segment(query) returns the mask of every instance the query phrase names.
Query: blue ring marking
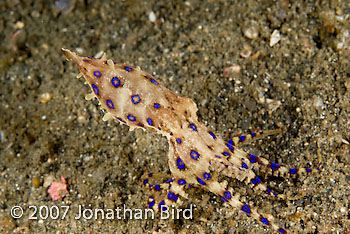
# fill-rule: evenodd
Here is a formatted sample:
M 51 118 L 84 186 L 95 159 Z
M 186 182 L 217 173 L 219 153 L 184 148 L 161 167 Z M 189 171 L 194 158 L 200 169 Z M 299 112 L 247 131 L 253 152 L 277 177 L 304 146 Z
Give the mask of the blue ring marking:
M 101 75 L 101 72 L 99 71 L 94 71 L 94 77 L 95 75 L 98 79 Z
M 179 157 L 177 160 L 177 165 L 179 169 L 183 169 L 185 166 L 183 162 Z
M 219 196 L 226 202 L 228 202 L 228 200 L 222 196 Z
M 250 162 L 253 163 L 257 162 L 257 156 L 253 155 L 254 154 L 249 154 L 250 158 Z
M 251 212 L 251 211 L 247 204 L 246 204 L 242 207 L 242 211 L 246 213 L 246 214 L 250 214 Z
M 227 199 L 231 199 L 231 197 L 232 197 L 230 192 L 228 191 L 227 190 L 224 194 L 224 195 Z
M 178 182 L 179 185 L 183 185 L 187 183 L 186 182 L 184 179 L 180 179 Z
M 153 126 L 153 121 L 149 118 L 148 117 L 147 122 L 148 124 L 152 126 Z
M 312 169 L 308 168 L 306 169 L 307 173 L 311 173 L 312 171 Z
M 160 104 L 156 103 L 155 102 L 154 107 L 158 109 L 160 106 Z
M 159 204 L 159 209 L 161 209 L 163 205 L 164 206 L 165 205 L 164 201 L 161 201 Z M 167 208 L 165 207 L 163 207 L 163 212 L 164 210 L 165 209 Z
M 109 108 L 112 109 L 114 108 L 114 106 L 111 100 L 107 100 L 106 103 Z
M 98 95 L 99 93 L 99 91 L 96 85 L 92 84 L 91 86 L 95 94 Z
M 201 178 L 197 178 L 197 180 L 200 184 L 205 185 L 206 184 Z
M 254 138 L 256 135 L 256 133 L 254 132 L 250 134 L 252 135 L 251 136 Z
M 165 183 L 169 183 L 175 180 L 173 179 L 167 179 L 169 180 L 165 181 Z
M 252 182 L 253 184 L 257 184 L 261 183 L 261 182 L 260 178 L 256 176 Z
M 214 141 L 216 138 L 215 134 L 212 132 L 207 132 L 213 137 Z
M 192 158 L 196 160 L 197 158 L 198 160 L 199 156 L 198 152 L 194 151 L 193 149 L 190 154 Z
M 120 85 L 120 81 L 117 77 L 113 77 L 115 78 L 112 78 L 111 83 L 114 85 L 112 86 L 118 87 Z
M 149 208 L 151 208 L 155 205 L 155 201 L 153 199 L 153 201 L 149 203 Z
M 90 60 L 85 59 L 82 61 L 87 62 Z
M 216 155 L 217 158 L 222 158 L 220 156 Z
M 298 170 L 294 168 L 290 168 L 290 172 L 291 174 L 295 174 L 297 171 Z
M 209 180 L 211 176 L 210 175 L 209 173 L 204 173 L 203 177 L 207 180 Z
M 133 115 L 129 114 L 127 118 L 131 121 L 135 121 L 136 119 Z
M 152 173 L 149 173 L 148 176 L 151 177 L 152 177 Z
M 160 186 L 159 185 L 155 185 L 154 188 L 157 190 L 155 191 L 159 191 L 160 190 Z
M 230 157 L 230 154 L 226 152 L 221 153 L 225 156 Z
M 176 201 L 177 201 L 178 197 L 176 194 L 173 200 Z
M 180 138 L 178 138 L 177 137 L 176 142 L 180 144 L 182 142 Z
M 156 79 L 151 78 L 150 81 L 156 85 L 160 84 L 155 80 Z
M 262 217 L 261 220 L 261 222 L 265 224 L 265 225 L 269 225 L 269 223 L 267 219 L 268 218 Z
M 278 231 L 283 234 L 286 233 L 285 229 L 281 228 L 278 230 Z
M 248 169 L 248 167 L 246 163 L 244 162 L 242 162 L 242 166 L 243 168 Z
M 234 149 L 233 145 L 232 145 L 229 143 L 227 143 L 227 146 L 232 152 Z
M 197 129 L 195 125 L 194 124 L 190 124 L 190 127 L 195 131 L 197 131 Z
M 134 95 L 130 98 L 132 98 L 132 102 L 135 104 L 139 103 L 141 99 L 140 99 L 139 95 Z
M 143 183 L 146 184 L 148 183 L 148 180 L 146 178 Z
M 233 140 L 228 140 L 227 143 L 233 145 L 234 145 L 234 144 Z
M 126 123 L 125 121 L 120 118 L 116 118 L 121 122 Z
M 175 196 L 175 194 L 170 192 L 169 190 L 168 195 L 168 199 L 172 200 Z
M 125 70 L 129 72 L 132 71 L 132 68 L 127 66 L 126 65 Z
M 239 135 L 240 142 L 243 142 L 245 140 L 246 136 L 242 136 L 244 135 L 240 136 Z
M 270 168 L 273 170 L 275 170 L 279 168 L 281 166 L 277 165 L 279 164 L 271 163 Z

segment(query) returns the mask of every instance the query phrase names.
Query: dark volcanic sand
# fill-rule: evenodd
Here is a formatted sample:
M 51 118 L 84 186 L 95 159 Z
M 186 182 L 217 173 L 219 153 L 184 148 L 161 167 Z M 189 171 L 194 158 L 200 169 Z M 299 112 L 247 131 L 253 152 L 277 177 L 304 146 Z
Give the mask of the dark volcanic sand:
M 90 89 L 75 77 L 78 69 L 71 63 L 67 63 L 59 48 L 65 47 L 92 57 L 100 51 L 106 51 L 109 58 L 141 67 L 159 78 L 165 86 L 181 95 L 189 96 L 198 104 L 200 119 L 226 139 L 251 129 L 275 129 L 281 126 L 283 133 L 244 146 L 245 150 L 268 158 L 273 162 L 295 167 L 317 164 L 319 147 L 324 166 L 319 174 L 292 180 L 268 177 L 268 184 L 296 199 L 290 201 L 270 199 L 233 180 L 229 183 L 242 197 L 263 212 L 272 214 L 278 223 L 286 227 L 293 233 L 349 233 L 350 221 L 349 207 L 350 184 L 350 130 L 349 30 L 350 1 L 293 1 L 211 1 L 172 1 L 77 1 L 72 10 L 59 10 L 58 5 L 69 6 L 69 1 L 31 1 L 7 0 L 0 3 L 1 14 L 0 21 L 1 48 L 0 55 L 1 102 L 0 109 L 0 233 L 81 233 L 273 233 L 269 229 L 238 211 L 225 206 L 215 195 L 198 188 L 192 191 L 181 207 L 186 208 L 195 203 L 194 220 L 129 220 L 74 220 L 78 206 L 108 209 L 126 206 L 133 209 L 146 207 L 149 193 L 142 185 L 141 177 L 148 172 L 168 174 L 166 138 L 140 130 L 129 132 L 128 126 L 121 126 L 113 121 L 102 122 L 103 114 L 96 102 L 83 99 Z M 29 220 L 29 205 L 39 206 L 70 205 L 70 213 L 63 219 Z M 68 183 L 69 196 L 52 202 L 46 182 L 53 178 L 58 181 L 63 175 Z M 24 207 L 24 217 L 15 220 L 11 218 L 10 211 L 15 204 Z M 280 41 L 271 47 L 270 38 L 274 30 L 280 33 Z M 241 67 L 239 72 L 227 72 L 235 63 Z M 257 30 L 257 35 L 245 35 L 247 29 Z M 281 102 L 279 106 L 268 105 L 268 101 Z M 155 22 L 149 18 L 155 14 Z M 46 94 L 52 98 L 42 97 Z

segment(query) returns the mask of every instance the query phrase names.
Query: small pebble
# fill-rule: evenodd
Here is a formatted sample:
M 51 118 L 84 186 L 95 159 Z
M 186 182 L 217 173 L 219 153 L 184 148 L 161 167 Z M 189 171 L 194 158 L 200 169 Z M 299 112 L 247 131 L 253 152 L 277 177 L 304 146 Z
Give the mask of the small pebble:
M 243 31 L 244 36 L 245 36 L 250 39 L 254 39 L 258 37 L 258 31 L 256 27 L 254 26 L 250 26 L 252 27 L 245 28 Z
M 270 41 L 270 47 L 272 47 L 280 41 L 281 37 L 280 32 L 278 30 L 274 30 L 271 36 Z
M 241 67 L 240 66 L 236 64 L 232 64 L 232 65 L 223 69 L 223 72 L 225 76 L 229 76 L 234 73 L 239 73 L 241 69 Z
M 40 179 L 36 177 L 32 179 L 32 183 L 35 188 L 38 188 L 40 185 Z
M 39 100 L 41 103 L 47 103 L 49 100 L 50 102 L 50 100 L 52 96 L 51 94 L 47 92 L 48 93 L 44 93 L 40 95 Z
M 245 43 L 243 46 L 243 48 L 240 53 L 240 56 L 244 58 L 248 58 L 252 53 L 252 48 L 249 44 Z
M 154 12 L 152 10 L 149 14 L 149 19 L 151 22 L 155 22 L 156 20 L 156 16 Z

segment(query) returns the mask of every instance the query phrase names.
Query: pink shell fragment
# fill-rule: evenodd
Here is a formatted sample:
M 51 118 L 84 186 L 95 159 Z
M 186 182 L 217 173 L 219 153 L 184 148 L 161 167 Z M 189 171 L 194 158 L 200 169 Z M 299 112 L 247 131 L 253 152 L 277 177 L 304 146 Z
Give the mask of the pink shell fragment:
M 53 181 L 51 184 L 49 190 L 48 188 L 48 193 L 49 193 L 51 197 L 54 201 L 64 197 L 68 194 L 66 182 L 65 178 L 62 175 L 61 177 L 61 182 L 59 182 Z

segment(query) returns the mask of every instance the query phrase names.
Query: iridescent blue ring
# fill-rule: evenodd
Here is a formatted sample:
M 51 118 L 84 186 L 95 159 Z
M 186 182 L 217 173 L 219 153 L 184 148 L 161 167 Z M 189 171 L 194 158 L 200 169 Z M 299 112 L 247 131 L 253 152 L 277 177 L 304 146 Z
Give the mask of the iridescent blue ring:
M 213 132 L 209 132 L 209 134 L 213 137 L 214 141 L 216 138 L 215 134 Z
M 283 234 L 286 233 L 285 229 L 281 228 L 278 230 L 278 231 Z
M 226 152 L 221 153 L 225 156 L 230 157 L 230 154 Z
M 246 204 L 242 207 L 242 211 L 248 214 L 252 213 L 251 212 L 251 211 L 247 204 Z
M 197 178 L 197 180 L 200 184 L 205 185 L 206 184 L 201 178 Z
M 131 121 L 135 121 L 136 119 L 134 116 L 129 114 L 127 118 Z
M 234 148 L 232 144 L 228 143 L 227 142 L 227 146 L 231 151 L 235 149 Z
M 132 102 L 135 104 L 139 103 L 141 99 L 140 98 L 138 95 L 133 95 L 132 98 Z
M 180 138 L 178 138 L 177 137 L 176 142 L 180 144 L 182 142 Z
M 186 182 L 184 179 L 180 179 L 178 182 L 179 185 L 183 185 L 187 183 Z
M 112 109 L 114 108 L 114 106 L 111 100 L 107 100 L 106 103 L 109 108 Z
M 111 83 L 114 85 L 112 86 L 118 87 L 120 84 L 120 82 L 118 78 L 117 77 L 113 77 L 115 78 L 112 78 Z
M 160 104 L 156 103 L 155 102 L 154 107 L 158 109 L 160 106 Z
M 98 95 L 99 93 L 99 91 L 96 85 L 92 84 L 91 86 L 95 94 Z
M 260 178 L 256 176 L 254 180 L 252 182 L 253 184 L 257 184 L 261 183 L 261 182 Z
M 148 117 L 147 122 L 148 124 L 152 126 L 153 126 L 153 121 L 149 118 Z
M 159 209 L 161 209 L 164 211 L 164 209 L 166 209 L 166 207 L 163 207 L 163 210 L 162 207 L 163 206 L 165 206 L 164 200 L 163 202 L 162 200 L 159 204 Z
M 177 165 L 179 169 L 183 169 L 185 166 L 183 162 L 179 157 L 177 160 Z
M 265 224 L 265 225 L 269 225 L 269 223 L 267 219 L 268 218 L 262 217 L 261 220 L 261 222 Z
M 101 72 L 99 71 L 94 71 L 94 77 L 95 75 L 98 79 L 101 75 Z
M 155 201 L 153 199 L 153 201 L 149 203 L 149 208 L 151 208 L 155 205 Z
M 231 199 L 231 193 L 228 191 L 227 190 L 224 194 L 224 195 L 227 199 Z
M 195 131 L 197 131 L 197 129 L 195 125 L 194 124 L 190 124 L 190 127 Z
M 242 136 L 244 135 L 240 136 L 239 135 L 240 142 L 243 142 L 245 140 L 246 136 Z
M 151 78 L 150 81 L 156 85 L 160 84 L 155 80 L 156 79 Z
M 170 192 L 169 190 L 168 195 L 168 199 L 172 200 L 175 196 L 175 194 Z
M 211 176 L 210 175 L 209 173 L 204 173 L 203 177 L 207 180 L 209 180 Z
M 250 162 L 253 163 L 257 162 L 257 156 L 253 155 L 254 154 L 249 154 L 250 158 Z
M 192 150 L 190 154 L 193 159 L 197 160 L 199 157 L 199 153 L 194 150 Z
M 132 71 L 132 68 L 127 66 L 126 65 L 125 70 L 129 72 Z

